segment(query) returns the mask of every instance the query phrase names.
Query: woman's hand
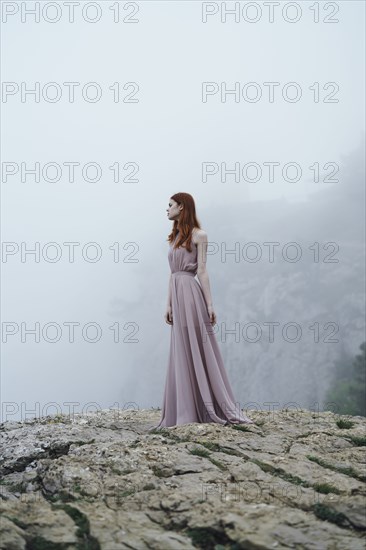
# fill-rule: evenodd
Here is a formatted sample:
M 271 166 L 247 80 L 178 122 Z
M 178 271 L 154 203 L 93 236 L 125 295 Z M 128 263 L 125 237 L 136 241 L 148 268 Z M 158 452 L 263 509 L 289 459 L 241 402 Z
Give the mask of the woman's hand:
M 172 307 L 170 306 L 168 306 L 166 310 L 165 316 L 164 317 L 167 324 L 171 325 L 173 324 Z
M 208 314 L 210 319 L 211 325 L 215 325 L 216 323 L 216 315 L 214 311 L 213 306 L 208 306 L 207 311 L 208 309 Z

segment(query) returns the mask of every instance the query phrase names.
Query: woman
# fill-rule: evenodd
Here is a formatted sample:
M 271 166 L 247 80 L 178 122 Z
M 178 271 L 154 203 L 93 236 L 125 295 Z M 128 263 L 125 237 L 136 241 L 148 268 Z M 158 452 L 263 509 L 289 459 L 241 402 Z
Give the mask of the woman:
M 167 211 L 168 218 L 174 221 L 173 227 L 168 239 L 170 246 L 168 257 L 171 270 L 165 321 L 172 326 L 169 357 L 160 423 L 153 429 L 195 422 L 213 422 L 222 424 L 253 423 L 249 418 L 241 414 L 240 409 L 234 398 L 215 336 L 211 328 L 216 322 L 216 316 L 213 308 L 208 275 L 206 267 L 207 235 L 201 228 L 196 216 L 194 199 L 189 193 L 177 193 L 171 197 Z M 194 278 L 197 273 L 199 282 Z

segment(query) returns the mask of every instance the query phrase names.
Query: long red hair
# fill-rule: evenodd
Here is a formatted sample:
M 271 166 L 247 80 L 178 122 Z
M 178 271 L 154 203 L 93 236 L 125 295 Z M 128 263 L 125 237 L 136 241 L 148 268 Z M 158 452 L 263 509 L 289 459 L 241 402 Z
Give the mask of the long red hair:
M 191 244 L 192 238 L 192 230 L 195 228 L 201 228 L 200 223 L 197 218 L 194 199 L 189 193 L 180 192 L 169 197 L 179 204 L 183 204 L 179 220 L 174 220 L 172 230 L 167 239 L 169 243 L 173 242 L 179 230 L 179 235 L 174 248 L 177 248 L 185 243 L 186 248 L 190 253 L 192 250 Z

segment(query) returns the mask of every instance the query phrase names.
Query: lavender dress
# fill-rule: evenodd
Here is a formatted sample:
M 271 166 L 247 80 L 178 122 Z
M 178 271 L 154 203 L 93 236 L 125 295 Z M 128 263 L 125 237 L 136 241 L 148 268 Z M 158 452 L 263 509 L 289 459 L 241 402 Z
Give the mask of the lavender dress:
M 224 366 L 223 361 L 209 317 L 205 300 L 200 283 L 195 277 L 197 270 L 197 246 L 191 241 L 192 252 L 188 252 L 184 247 L 173 249 L 173 242 L 170 246 L 168 258 L 172 274 L 172 307 L 173 323 L 171 330 L 170 348 L 160 424 L 150 429 L 196 422 L 201 423 L 213 422 L 222 424 L 235 423 L 254 423 L 250 419 L 241 413 L 239 403 L 235 403 L 234 396 Z

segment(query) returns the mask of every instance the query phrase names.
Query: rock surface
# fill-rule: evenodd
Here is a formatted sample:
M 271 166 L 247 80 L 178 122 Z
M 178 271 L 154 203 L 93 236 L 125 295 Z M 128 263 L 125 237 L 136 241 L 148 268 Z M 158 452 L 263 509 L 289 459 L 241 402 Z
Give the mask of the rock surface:
M 160 410 L 105 410 L 85 415 L 45 417 L 23 422 L 6 422 L 0 425 L 1 451 L 0 548 L 4 550 L 50 549 L 137 550 L 185 550 L 199 548 L 218 550 L 234 549 L 259 550 L 265 549 L 356 550 L 365 548 L 366 520 L 365 515 L 366 475 L 365 436 L 366 418 L 334 415 L 330 412 L 317 413 L 306 411 L 252 412 L 250 416 L 256 424 L 233 426 L 195 423 L 153 431 L 148 431 L 160 419 Z

